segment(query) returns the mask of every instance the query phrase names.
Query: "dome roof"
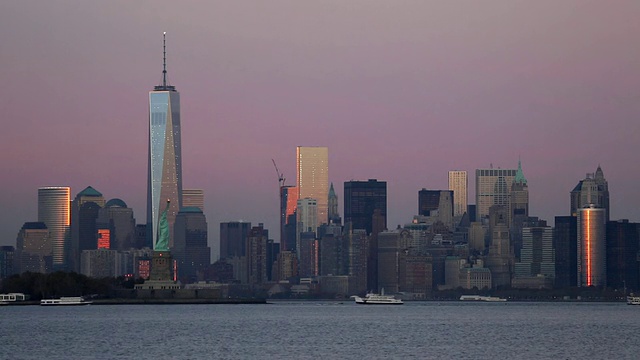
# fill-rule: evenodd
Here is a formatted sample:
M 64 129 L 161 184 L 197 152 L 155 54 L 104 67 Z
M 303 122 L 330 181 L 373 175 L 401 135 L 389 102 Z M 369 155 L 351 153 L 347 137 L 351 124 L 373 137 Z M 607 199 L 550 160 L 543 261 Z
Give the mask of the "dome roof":
M 117 198 L 116 198 L 109 200 L 105 205 L 105 207 L 118 207 L 127 208 L 127 204 L 122 200 Z
M 79 193 L 78 192 L 78 196 L 84 197 L 82 196 L 93 197 L 101 197 L 102 195 L 102 193 L 101 193 L 90 186 L 89 186 Z

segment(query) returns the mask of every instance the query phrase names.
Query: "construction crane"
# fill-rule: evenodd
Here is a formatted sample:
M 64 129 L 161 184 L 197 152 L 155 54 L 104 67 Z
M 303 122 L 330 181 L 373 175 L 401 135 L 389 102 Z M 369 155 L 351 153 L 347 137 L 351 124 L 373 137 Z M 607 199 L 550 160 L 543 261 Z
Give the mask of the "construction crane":
M 286 178 L 285 180 L 284 174 L 280 172 L 278 168 L 274 159 L 272 159 L 273 164 L 278 177 L 278 179 L 279 187 L 283 187 L 285 183 Z

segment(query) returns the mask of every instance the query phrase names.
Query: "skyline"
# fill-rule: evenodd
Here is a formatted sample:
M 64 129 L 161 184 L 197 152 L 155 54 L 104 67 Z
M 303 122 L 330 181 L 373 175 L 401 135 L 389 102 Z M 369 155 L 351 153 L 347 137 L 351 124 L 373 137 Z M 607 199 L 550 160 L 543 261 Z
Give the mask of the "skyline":
M 215 3 L 188 9 L 169 3 L 148 13 L 149 2 L 92 4 L 70 2 L 66 5 L 17 3 L 1 4 L 0 25 L 3 41 L 0 96 L 5 120 L 1 144 L 3 175 L 0 186 L 4 206 L 0 215 L 0 245 L 13 245 L 23 222 L 37 220 L 37 188 L 52 185 L 71 186 L 71 197 L 91 185 L 110 198 L 121 198 L 134 209 L 137 223 L 144 223 L 146 208 L 147 93 L 161 78 L 160 35 L 167 30 L 169 83 L 181 88 L 183 187 L 203 189 L 212 247 L 217 247 L 219 222 L 238 220 L 264 223 L 272 238 L 278 239 L 278 182 L 270 159 L 274 159 L 287 179 L 295 179 L 295 146 L 325 146 L 329 148 L 329 182 L 335 183 L 341 212 L 343 208 L 342 182 L 374 178 L 388 183 L 388 228 L 407 223 L 417 211 L 417 193 L 421 188 L 445 190 L 448 170 L 472 171 L 489 167 L 514 168 L 520 156 L 531 196 L 530 214 L 551 221 L 554 215 L 569 215 L 571 189 L 600 164 L 610 184 L 612 219 L 640 220 L 634 205 L 640 201 L 635 185 L 640 173 L 635 161 L 640 105 L 638 94 L 640 50 L 632 38 L 640 29 L 633 16 L 640 6 L 632 2 L 611 4 L 572 2 L 445 4 L 409 2 L 393 7 L 384 2 L 327 2 L 311 4 L 285 2 L 238 4 Z M 475 199 L 474 180 L 469 183 L 469 199 Z

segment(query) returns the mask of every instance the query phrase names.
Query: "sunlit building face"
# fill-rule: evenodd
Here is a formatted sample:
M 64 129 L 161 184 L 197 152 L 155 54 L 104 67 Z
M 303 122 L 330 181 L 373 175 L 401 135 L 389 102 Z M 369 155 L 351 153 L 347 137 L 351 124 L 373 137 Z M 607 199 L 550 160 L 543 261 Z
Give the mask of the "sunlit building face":
M 70 213 L 70 187 L 44 187 L 38 189 L 38 221 L 45 223 L 49 231 L 49 238 L 52 245 L 53 267 L 60 267 L 64 266 L 67 256 L 69 237 Z
M 577 262 L 578 270 L 578 286 L 584 287 L 593 286 L 606 286 L 606 210 L 602 208 L 597 208 L 594 206 L 589 206 L 578 210 L 577 223 L 577 230 L 578 252 Z
M 318 225 L 328 223 L 328 202 L 329 188 L 328 165 L 328 147 L 297 147 L 297 175 L 298 199 L 311 198 L 317 200 L 317 207 Z

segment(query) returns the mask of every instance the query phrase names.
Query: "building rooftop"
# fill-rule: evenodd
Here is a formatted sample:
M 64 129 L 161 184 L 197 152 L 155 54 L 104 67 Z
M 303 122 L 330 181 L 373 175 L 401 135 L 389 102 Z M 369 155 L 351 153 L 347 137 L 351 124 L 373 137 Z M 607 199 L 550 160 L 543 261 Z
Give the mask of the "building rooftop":
M 101 193 L 90 186 L 88 186 L 88 187 L 81 191 L 78 195 L 84 197 L 84 196 L 91 197 L 99 197 L 103 196 L 102 193 Z

